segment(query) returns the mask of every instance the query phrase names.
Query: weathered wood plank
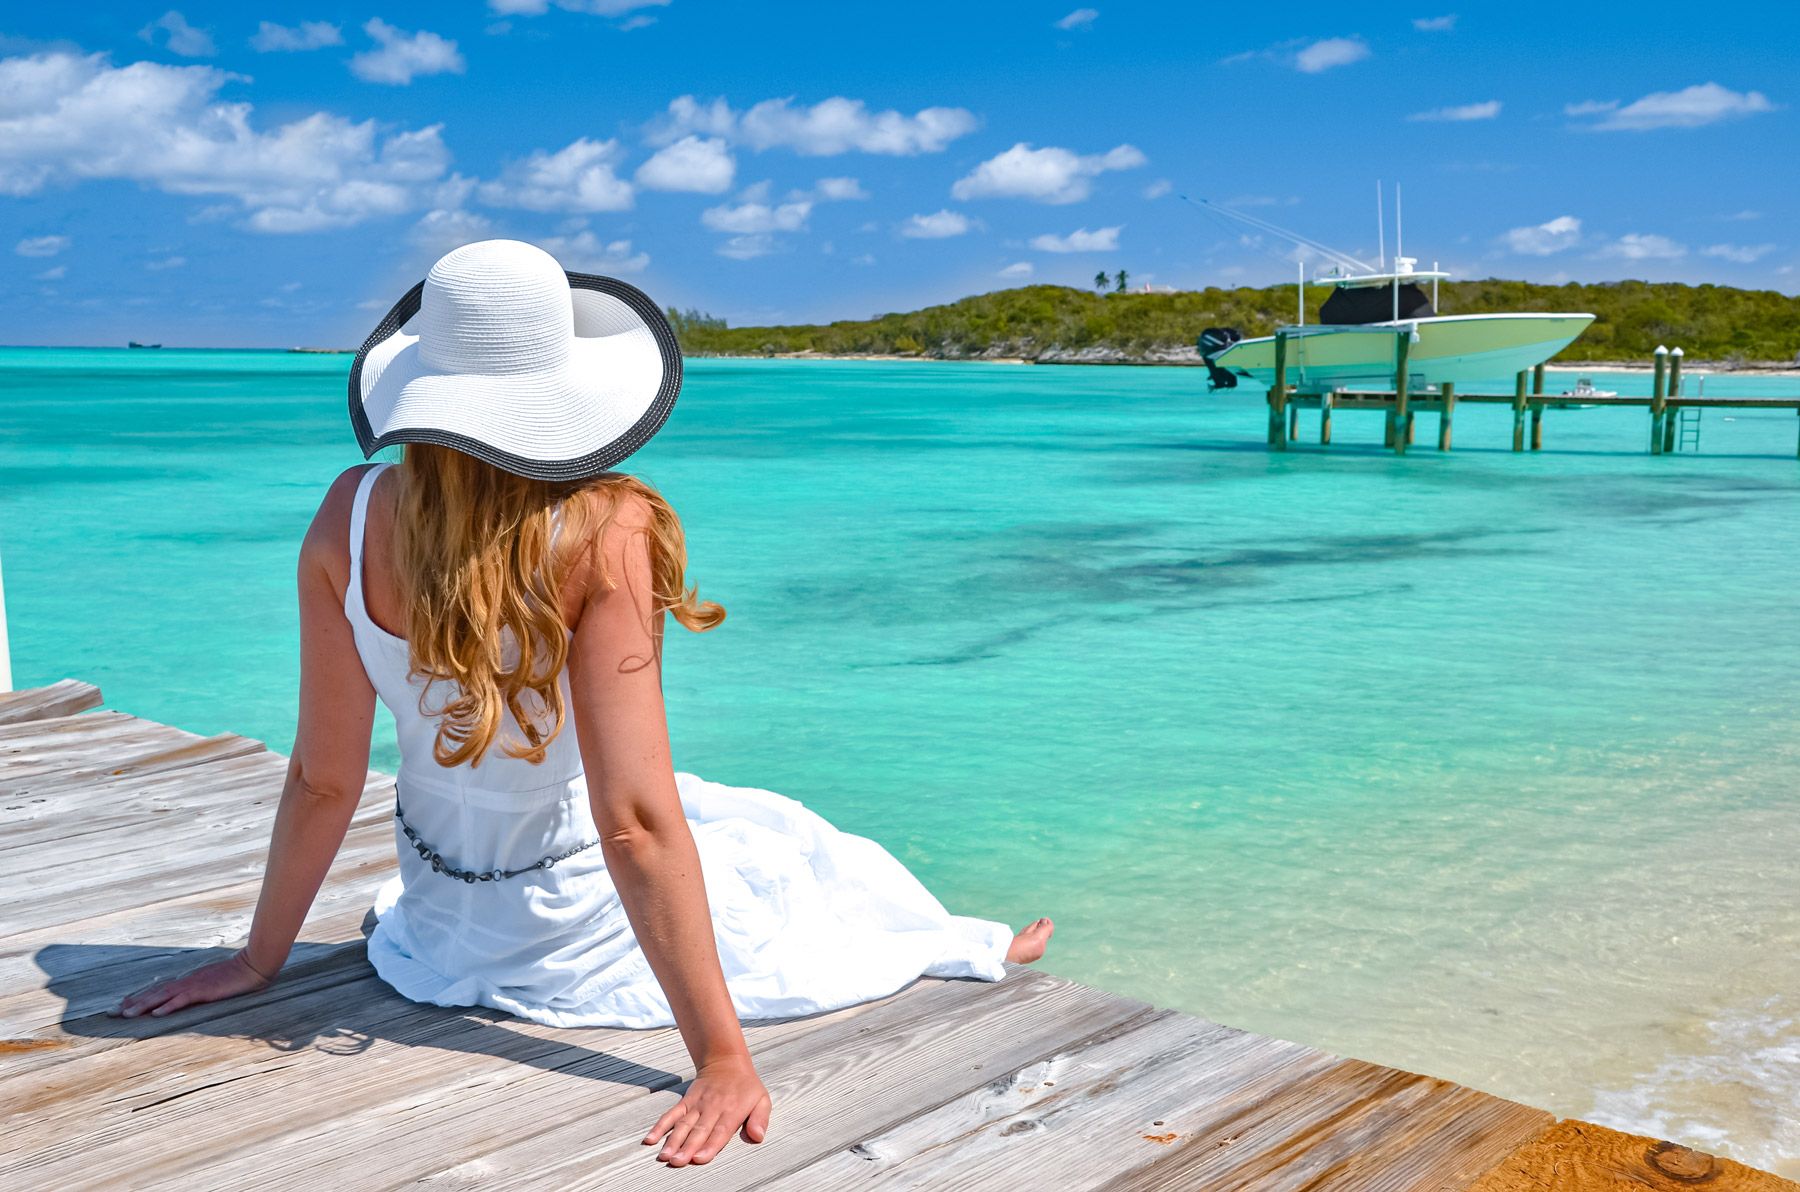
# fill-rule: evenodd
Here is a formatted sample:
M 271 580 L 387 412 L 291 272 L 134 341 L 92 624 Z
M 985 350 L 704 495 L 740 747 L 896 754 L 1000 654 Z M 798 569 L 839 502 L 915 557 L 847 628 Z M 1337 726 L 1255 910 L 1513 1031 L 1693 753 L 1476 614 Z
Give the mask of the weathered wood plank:
M 153 849 L 132 856 L 128 864 L 85 866 L 87 882 L 61 880 L 56 896 L 12 904 L 0 929 L 0 948 L 11 948 L 13 937 L 46 928 L 75 925 L 88 918 L 120 911 L 144 904 L 234 887 L 260 876 L 266 857 L 268 834 L 265 829 L 260 840 L 248 833 L 230 849 L 213 850 L 203 857 L 169 856 L 169 851 Z M 338 855 L 338 864 L 354 864 L 376 855 L 395 856 L 390 807 L 364 805 L 357 813 Z M 0 898 L 20 897 L 10 883 L 0 883 Z
M 0 724 L 10 724 L 68 715 L 97 707 L 103 702 L 99 687 L 71 678 L 65 678 L 47 686 L 0 693 Z
M 363 1157 L 358 1186 L 383 1186 L 381 1160 L 391 1156 L 401 1179 L 444 1154 L 466 1154 L 476 1137 L 498 1146 L 546 1123 L 567 1120 L 572 1100 L 587 1113 L 598 1103 L 642 1098 L 649 1089 L 676 1086 L 687 1056 L 676 1031 L 558 1030 L 491 1012 L 416 1005 L 366 983 L 337 993 L 336 1005 L 308 1004 L 292 1025 L 283 1017 L 282 1035 L 303 1038 L 325 1030 L 317 1015 L 334 1012 L 332 1031 L 357 1039 L 353 1063 L 325 1049 L 270 1057 L 267 1047 L 221 1047 L 219 1041 L 172 1037 L 57 1069 L 57 1078 L 81 1080 L 86 1099 L 41 1098 L 33 1110 L 26 1143 L 42 1143 L 23 1172 L 50 1187 L 74 1176 L 129 1178 L 135 1188 L 188 1183 L 214 1165 L 228 1162 L 238 1186 L 304 1186 L 316 1181 L 347 1150 Z M 760 1052 L 784 1038 L 855 1014 L 750 1027 Z M 507 1087 L 502 1104 L 445 1096 L 449 1086 L 474 1078 L 482 1088 Z M 266 1028 L 228 1017 L 207 1025 L 207 1035 L 226 1034 L 254 1043 Z M 65 1146 L 62 1131 L 39 1126 L 51 1114 L 88 1122 L 81 1148 Z M 136 1069 L 158 1074 L 141 1095 L 118 1096 L 118 1082 Z M 394 1114 L 409 1118 L 403 1138 L 394 1133 Z M 662 1110 L 645 1108 L 638 1136 Z M 146 1147 L 146 1133 L 167 1138 L 166 1145 Z M 242 1138 L 258 1139 L 255 1154 L 245 1154 Z M 370 1017 L 367 1004 L 396 1002 Z M 307 1089 L 303 1102 L 290 1095 L 296 1084 Z
M 1667 1142 L 1629 1134 L 1570 1118 L 1554 1124 L 1527 1145 L 1512 1153 L 1470 1187 L 1470 1192 L 1666 1192 L 1703 1187 L 1714 1192 L 1800 1192 L 1800 1184 L 1731 1160 Z
M 1159 1159 L 1174 1139 L 1201 1133 L 1304 1077 L 1339 1063 L 1338 1058 L 1314 1049 L 1229 1028 L 1171 1011 L 1115 1035 L 1101 1036 L 1037 1062 L 826 1157 L 783 1184 L 794 1189 L 997 1187 L 1085 1188 Z
M 1015 970 L 1001 983 L 929 982 L 842 1026 L 832 1017 L 791 1045 L 762 1049 L 756 1063 L 776 1105 L 769 1139 L 758 1147 L 735 1142 L 707 1167 L 709 1190 L 781 1186 L 826 1155 L 1078 1041 L 1156 1012 L 1146 1005 L 1029 970 Z M 580 1110 L 576 1120 L 522 1136 L 469 1162 L 435 1171 L 416 1185 L 436 1189 L 592 1189 L 629 1187 L 655 1173 L 654 1151 L 639 1142 L 647 1124 L 678 1098 L 674 1091 L 657 1091 L 630 1105 Z
M 1110 1192 L 1138 1192 L 1174 1188 L 1299 1190 L 1322 1187 L 1417 1189 L 1459 1188 L 1535 1135 L 1552 1119 L 1547 1113 L 1494 1098 L 1438 1079 L 1347 1059 L 1289 1085 L 1275 1095 L 1202 1132 L 1172 1139 L 1166 1157 L 1100 1185 Z M 1387 1170 L 1358 1160 L 1363 1153 L 1407 1157 L 1409 1162 Z
M 264 744 L 251 738 L 228 733 L 212 736 L 129 745 L 111 750 L 111 756 L 78 756 L 50 755 L 33 767 L 20 767 L 5 774 L 5 788 L 23 787 L 23 794 L 39 795 L 82 786 L 101 778 L 138 778 L 216 761 L 268 752 Z

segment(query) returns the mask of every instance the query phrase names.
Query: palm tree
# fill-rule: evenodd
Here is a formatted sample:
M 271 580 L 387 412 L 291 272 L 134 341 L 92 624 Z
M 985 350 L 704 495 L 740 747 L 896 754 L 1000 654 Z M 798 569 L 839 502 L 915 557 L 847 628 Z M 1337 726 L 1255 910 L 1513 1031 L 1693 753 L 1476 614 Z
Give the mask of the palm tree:
M 1100 271 L 1095 276 L 1094 281 L 1094 285 L 1097 291 L 1104 292 L 1108 286 L 1110 281 L 1109 275 L 1104 271 Z
M 1126 291 L 1128 283 L 1128 272 L 1123 268 L 1118 271 L 1116 278 L 1116 291 L 1121 292 Z

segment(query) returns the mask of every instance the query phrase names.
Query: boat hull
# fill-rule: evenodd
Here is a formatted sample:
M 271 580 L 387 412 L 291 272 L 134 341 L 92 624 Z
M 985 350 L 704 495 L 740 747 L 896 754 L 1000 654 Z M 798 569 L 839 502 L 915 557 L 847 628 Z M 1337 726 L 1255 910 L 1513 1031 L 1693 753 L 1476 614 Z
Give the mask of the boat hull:
M 1584 313 L 1521 313 L 1430 317 L 1393 323 L 1288 328 L 1287 382 L 1302 393 L 1361 387 L 1392 387 L 1398 332 L 1408 329 L 1417 335 L 1408 352 L 1409 390 L 1450 382 L 1461 386 L 1483 381 L 1500 381 L 1549 360 L 1581 334 L 1595 317 Z M 1266 385 L 1274 383 L 1274 336 L 1240 341 L 1214 359 L 1218 367 L 1245 374 Z

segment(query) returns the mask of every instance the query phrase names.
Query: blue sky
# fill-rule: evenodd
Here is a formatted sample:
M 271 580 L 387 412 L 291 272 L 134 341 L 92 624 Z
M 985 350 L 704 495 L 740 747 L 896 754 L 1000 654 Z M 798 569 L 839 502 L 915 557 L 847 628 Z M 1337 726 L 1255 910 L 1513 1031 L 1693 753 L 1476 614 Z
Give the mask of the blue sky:
M 1354 254 L 1375 255 L 1375 180 L 1404 185 L 1407 252 L 1465 275 L 1588 280 L 1634 277 L 1800 290 L 1795 104 L 1800 101 L 1800 11 L 1791 5 L 1349 4 L 738 4 L 697 0 L 454 0 L 438 3 L 8 4 L 0 31 L 0 343 L 354 344 L 438 254 L 464 240 L 506 235 L 544 244 L 569 268 L 623 275 L 664 304 L 703 308 L 736 324 L 857 318 L 1033 281 L 1086 285 L 1101 268 L 1180 288 L 1289 280 L 1287 247 L 1236 234 L 1177 196 L 1220 200 Z

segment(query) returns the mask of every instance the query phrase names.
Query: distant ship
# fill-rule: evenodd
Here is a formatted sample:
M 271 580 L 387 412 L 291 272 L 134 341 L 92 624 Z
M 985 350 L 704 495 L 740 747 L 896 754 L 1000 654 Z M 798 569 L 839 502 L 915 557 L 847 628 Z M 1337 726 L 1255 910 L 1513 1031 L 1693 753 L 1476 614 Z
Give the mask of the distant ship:
M 128 341 L 128 348 L 133 349 L 160 349 L 163 345 L 159 343 L 147 344 L 134 341 Z

